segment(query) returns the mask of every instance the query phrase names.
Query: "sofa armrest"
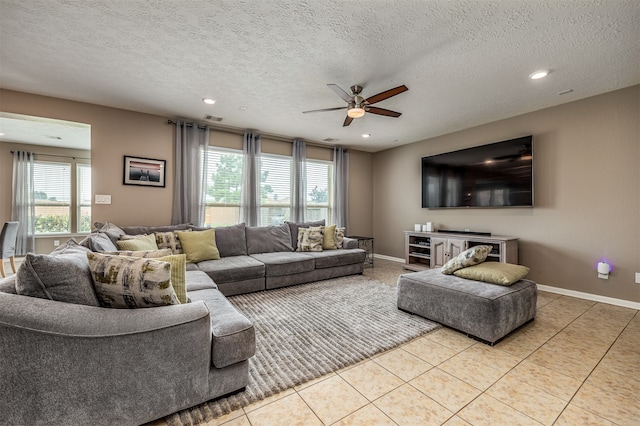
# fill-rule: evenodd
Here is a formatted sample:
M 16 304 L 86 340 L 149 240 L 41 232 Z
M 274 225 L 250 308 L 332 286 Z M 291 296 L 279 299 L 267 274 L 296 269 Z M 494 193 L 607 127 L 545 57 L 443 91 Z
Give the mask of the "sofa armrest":
M 140 424 L 185 408 L 196 400 L 203 402 L 208 399 L 211 338 L 209 310 L 203 302 L 180 305 L 132 310 L 112 309 L 78 305 L 4 293 L 0 293 L 0 376 L 4 397 L 0 399 L 0 412 L 7 424 Z
M 344 237 L 343 242 L 343 248 L 346 249 L 355 249 L 359 248 L 358 240 L 352 238 Z

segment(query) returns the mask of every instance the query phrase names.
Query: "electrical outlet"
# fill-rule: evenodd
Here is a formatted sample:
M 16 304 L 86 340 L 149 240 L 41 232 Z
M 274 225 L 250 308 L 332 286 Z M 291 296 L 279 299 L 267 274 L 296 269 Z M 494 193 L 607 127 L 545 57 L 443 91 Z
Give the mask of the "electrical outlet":
M 635 283 L 640 284 L 640 272 L 636 272 L 635 275 Z
M 54 240 L 53 243 L 54 247 L 58 247 L 60 245 L 60 241 L 58 240 Z

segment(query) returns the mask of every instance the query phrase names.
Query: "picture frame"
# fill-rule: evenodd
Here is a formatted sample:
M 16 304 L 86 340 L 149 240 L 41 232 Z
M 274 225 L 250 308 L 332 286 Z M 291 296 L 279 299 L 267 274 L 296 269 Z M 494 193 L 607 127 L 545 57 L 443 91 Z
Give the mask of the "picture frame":
M 166 169 L 166 160 L 153 159 L 140 157 L 128 156 L 124 155 L 124 168 L 123 185 L 131 185 L 155 187 L 165 187 Z

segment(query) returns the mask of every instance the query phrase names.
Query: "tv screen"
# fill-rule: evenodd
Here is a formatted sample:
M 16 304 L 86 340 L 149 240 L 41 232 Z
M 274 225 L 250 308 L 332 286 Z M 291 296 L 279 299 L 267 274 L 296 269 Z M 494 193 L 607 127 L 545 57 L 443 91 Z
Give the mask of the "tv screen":
M 533 207 L 533 139 L 531 135 L 524 137 L 422 158 L 422 208 L 505 207 Z

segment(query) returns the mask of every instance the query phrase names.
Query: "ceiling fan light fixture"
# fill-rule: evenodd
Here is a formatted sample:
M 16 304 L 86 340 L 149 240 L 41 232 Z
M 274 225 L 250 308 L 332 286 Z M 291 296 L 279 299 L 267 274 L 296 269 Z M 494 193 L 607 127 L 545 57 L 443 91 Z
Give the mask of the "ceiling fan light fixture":
M 351 118 L 359 118 L 365 115 L 365 110 L 359 106 L 352 106 L 354 107 L 350 107 L 347 111 L 347 116 Z

